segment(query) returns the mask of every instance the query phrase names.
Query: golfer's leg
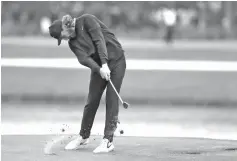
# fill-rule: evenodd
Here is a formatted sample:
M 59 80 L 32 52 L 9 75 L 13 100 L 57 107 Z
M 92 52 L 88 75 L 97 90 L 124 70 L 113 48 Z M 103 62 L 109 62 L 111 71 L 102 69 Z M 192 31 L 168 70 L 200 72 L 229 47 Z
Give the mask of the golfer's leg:
M 91 73 L 91 78 L 89 88 L 89 92 L 86 105 L 85 104 L 83 115 L 81 126 L 80 134 L 85 140 L 85 138 L 89 138 L 92 126 L 94 121 L 95 115 L 99 106 L 100 100 L 107 83 L 104 79 L 102 79 L 100 75 L 94 72 Z
M 115 92 L 110 83 L 109 82 L 107 86 L 106 99 L 106 119 L 104 133 L 104 138 L 107 138 L 111 143 L 113 140 L 113 136 L 115 131 L 117 127 L 118 118 L 119 108 L 119 101 L 118 97 Z M 113 83 L 119 94 L 120 90 L 124 76 L 126 67 L 126 64 L 125 59 L 122 59 L 116 67 L 112 70 L 111 75 L 111 80 Z

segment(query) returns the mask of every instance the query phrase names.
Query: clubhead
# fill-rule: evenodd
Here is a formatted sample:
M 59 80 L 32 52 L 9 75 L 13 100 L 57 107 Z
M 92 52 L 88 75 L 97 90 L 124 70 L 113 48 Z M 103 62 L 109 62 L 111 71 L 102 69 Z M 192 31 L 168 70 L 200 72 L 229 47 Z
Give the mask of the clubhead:
M 123 102 L 123 106 L 126 110 L 129 106 L 130 105 L 126 102 Z

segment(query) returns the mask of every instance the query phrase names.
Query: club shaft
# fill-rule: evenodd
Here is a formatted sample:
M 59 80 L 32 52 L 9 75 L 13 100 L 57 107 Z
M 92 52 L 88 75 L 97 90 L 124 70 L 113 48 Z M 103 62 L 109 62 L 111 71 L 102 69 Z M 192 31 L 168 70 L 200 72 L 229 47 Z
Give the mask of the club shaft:
M 109 81 L 112 87 L 117 95 L 121 102 L 122 104 L 123 102 L 123 101 L 116 89 L 111 80 L 109 78 Z

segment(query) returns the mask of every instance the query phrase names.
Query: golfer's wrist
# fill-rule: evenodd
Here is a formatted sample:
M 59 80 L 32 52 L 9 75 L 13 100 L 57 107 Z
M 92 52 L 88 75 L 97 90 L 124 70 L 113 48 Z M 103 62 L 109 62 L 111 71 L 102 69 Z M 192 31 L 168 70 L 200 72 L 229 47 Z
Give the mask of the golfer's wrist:
M 105 64 L 102 64 L 102 68 L 107 67 L 108 67 L 107 63 L 103 63 Z

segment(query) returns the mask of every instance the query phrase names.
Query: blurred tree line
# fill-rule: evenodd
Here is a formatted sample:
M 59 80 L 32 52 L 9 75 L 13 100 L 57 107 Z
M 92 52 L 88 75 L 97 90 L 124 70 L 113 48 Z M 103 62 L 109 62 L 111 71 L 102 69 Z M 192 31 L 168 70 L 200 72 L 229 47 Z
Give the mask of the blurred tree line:
M 159 38 L 163 36 L 164 32 L 164 24 L 161 17 L 158 15 L 163 8 L 174 8 L 177 14 L 177 20 L 175 36 L 177 38 L 193 38 L 200 39 L 198 38 L 212 39 L 237 38 L 237 2 L 227 1 L 217 1 L 219 2 L 212 1 L 208 2 L 200 1 L 133 1 L 107 1 L 103 2 L 99 1 L 33 1 L 14 1 L 16 2 L 9 1 L 5 1 L 1 3 L 2 5 L 2 35 L 42 35 L 40 23 L 41 23 L 43 17 L 47 17 L 51 22 L 61 17 L 66 14 L 70 14 L 75 17 L 77 17 L 85 13 L 93 14 L 103 21 L 103 22 L 115 32 L 121 36 L 125 35 L 130 37 Z

